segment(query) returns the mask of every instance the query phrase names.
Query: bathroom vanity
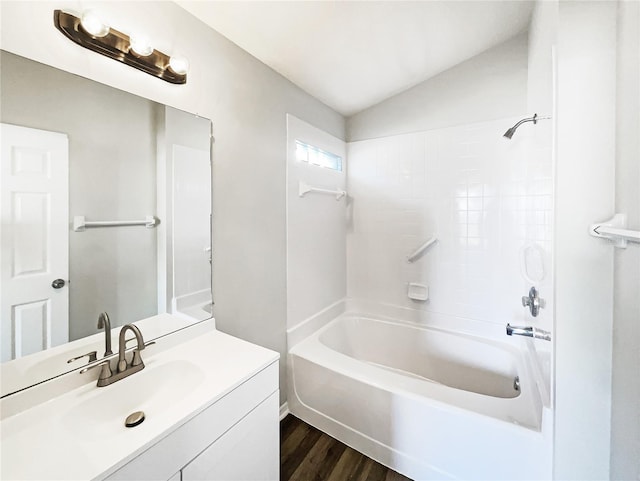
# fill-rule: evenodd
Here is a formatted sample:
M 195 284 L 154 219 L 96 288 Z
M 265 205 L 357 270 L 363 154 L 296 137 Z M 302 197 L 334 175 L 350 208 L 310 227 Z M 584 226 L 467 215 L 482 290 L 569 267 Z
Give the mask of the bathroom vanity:
M 194 480 L 275 479 L 279 477 L 279 436 L 278 353 L 249 343 L 217 331 L 212 326 L 194 338 L 175 340 L 168 336 L 142 352 L 146 368 L 106 387 L 97 387 L 98 368 L 82 374 L 75 371 L 1 400 L 1 479 L 29 479 Z M 125 427 L 125 418 L 136 411 L 144 411 L 145 420 L 134 427 Z

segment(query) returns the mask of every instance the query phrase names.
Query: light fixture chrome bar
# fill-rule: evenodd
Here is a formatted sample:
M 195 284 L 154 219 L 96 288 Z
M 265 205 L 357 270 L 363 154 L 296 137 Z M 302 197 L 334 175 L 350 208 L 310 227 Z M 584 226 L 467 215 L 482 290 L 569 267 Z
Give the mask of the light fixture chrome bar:
M 85 30 L 82 26 L 80 18 L 60 10 L 54 10 L 54 23 L 57 29 L 68 38 L 77 44 L 88 49 L 123 63 L 173 84 L 185 84 L 187 79 L 186 74 L 176 72 L 170 67 L 171 57 L 155 49 L 147 56 L 138 55 L 131 47 L 131 40 L 129 36 L 112 28 L 103 36 L 95 36 Z

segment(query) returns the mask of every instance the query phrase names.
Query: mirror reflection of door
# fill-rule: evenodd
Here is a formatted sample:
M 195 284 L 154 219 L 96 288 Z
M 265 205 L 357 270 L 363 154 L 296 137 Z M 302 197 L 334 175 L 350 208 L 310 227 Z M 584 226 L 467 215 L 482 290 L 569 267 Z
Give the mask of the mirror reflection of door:
M 68 221 L 68 138 L 63 134 L 6 124 L 1 124 L 1 161 L 0 174 L 1 194 L 0 255 L 1 313 L 1 361 L 18 358 L 68 341 Z
M 211 316 L 210 212 L 211 204 L 211 121 L 1 50 L 0 123 L 64 133 L 68 139 L 68 167 L 63 178 L 68 181 L 64 213 L 47 218 L 53 224 L 44 231 L 30 219 L 18 230 L 9 224 L 15 208 L 2 198 L 2 266 L 7 268 L 0 274 L 0 351 L 3 369 L 0 386 L 2 395 L 76 368 L 66 360 L 89 351 L 81 341 L 92 335 L 97 343 L 104 342 L 96 323 L 100 313 L 107 311 L 114 329 L 125 324 L 145 320 L 144 337 L 148 341 Z M 23 289 L 34 292 L 33 300 L 9 300 L 15 289 L 8 283 L 14 269 L 13 246 L 23 249 L 16 253 L 21 280 L 37 280 L 36 270 L 48 268 L 42 293 L 31 287 Z M 141 226 L 99 227 L 76 232 L 68 222 L 75 216 L 84 216 L 87 222 L 136 221 L 152 215 L 161 221 L 154 229 Z M 51 167 L 42 168 L 40 156 L 33 154 L 38 142 L 28 139 L 20 162 L 29 162 L 28 179 L 39 182 L 32 170 L 40 168 L 57 176 L 63 171 L 53 154 L 44 156 Z M 50 198 L 31 194 L 22 196 L 22 215 L 45 217 L 47 210 L 41 202 Z M 61 316 L 64 327 L 52 318 L 59 310 L 52 301 L 64 298 L 69 312 Z M 65 242 L 60 255 L 36 243 Z M 9 160 L 3 155 L 2 182 L 10 180 Z M 51 283 L 59 278 L 66 284 L 54 290 Z M 65 343 L 77 343 L 67 347 L 74 355 L 63 354 Z M 57 348 L 44 363 L 47 348 Z M 2 147 L 10 153 L 9 143 L 3 140 Z M 30 193 L 27 181 L 20 192 Z M 64 272 L 53 265 L 59 260 Z

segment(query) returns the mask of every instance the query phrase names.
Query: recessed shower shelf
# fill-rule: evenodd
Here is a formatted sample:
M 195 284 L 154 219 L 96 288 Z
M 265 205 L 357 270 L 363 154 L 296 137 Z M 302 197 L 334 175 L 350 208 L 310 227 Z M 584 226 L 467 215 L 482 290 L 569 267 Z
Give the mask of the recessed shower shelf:
M 605 238 L 611 240 L 614 246 L 620 248 L 627 248 L 627 242 L 633 242 L 640 243 L 640 231 L 635 231 L 626 229 L 627 223 L 627 215 L 622 213 L 617 213 L 609 220 L 591 225 L 590 230 L 590 234 L 595 237 Z
M 122 221 L 86 221 L 85 216 L 74 216 L 73 223 L 73 230 L 76 232 L 83 232 L 88 228 L 109 227 L 132 226 L 144 226 L 147 228 L 154 228 L 161 222 L 157 217 L 150 215 L 151 216 L 146 216 L 144 220 Z

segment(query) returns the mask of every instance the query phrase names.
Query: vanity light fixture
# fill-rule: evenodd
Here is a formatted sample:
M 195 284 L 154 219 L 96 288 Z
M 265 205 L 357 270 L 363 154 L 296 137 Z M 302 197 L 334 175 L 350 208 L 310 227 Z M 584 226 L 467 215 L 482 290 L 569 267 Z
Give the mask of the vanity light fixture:
M 88 33 L 94 37 L 100 38 L 105 36 L 109 33 L 110 27 L 99 18 L 92 10 L 88 10 L 83 13 L 81 20 L 81 24 L 83 29 Z
M 169 64 L 170 68 L 176 73 L 181 74 L 186 74 L 188 70 L 189 66 L 188 60 L 186 58 L 177 56 L 171 56 Z
M 60 10 L 54 10 L 54 24 L 66 37 L 81 46 L 138 69 L 173 84 L 185 84 L 189 65 L 187 59 L 183 57 L 171 57 L 162 52 L 155 50 L 147 38 L 136 35 L 129 36 L 112 28 L 101 20 L 93 11 L 86 11 L 80 18 Z
M 154 49 L 149 40 L 149 39 L 143 36 L 135 35 L 130 35 L 130 51 L 136 55 L 141 57 L 145 57 L 150 55 L 153 53 Z

